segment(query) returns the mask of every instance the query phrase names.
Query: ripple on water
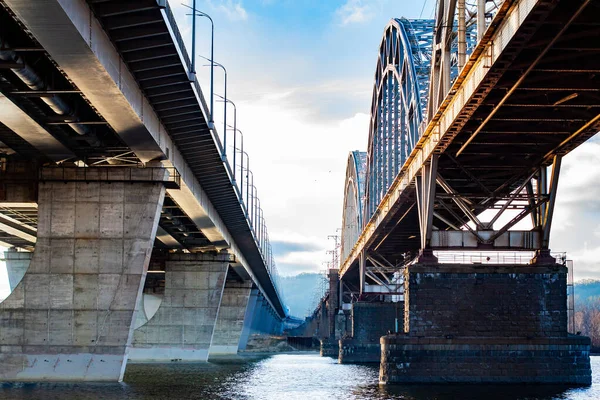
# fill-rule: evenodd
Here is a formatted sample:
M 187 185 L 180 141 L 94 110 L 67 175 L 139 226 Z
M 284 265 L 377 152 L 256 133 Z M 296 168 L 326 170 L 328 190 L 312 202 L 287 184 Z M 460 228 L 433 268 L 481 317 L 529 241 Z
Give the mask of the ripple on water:
M 600 398 L 600 357 L 592 357 L 592 368 L 595 373 L 592 387 L 574 389 L 552 386 L 509 386 L 473 385 L 469 386 L 417 385 L 382 387 L 378 385 L 378 367 L 340 364 L 330 358 L 323 358 L 314 353 L 297 353 L 293 354 L 281 354 L 259 359 L 226 360 L 214 363 L 138 364 L 128 365 L 124 383 L 88 383 L 58 384 L 54 383 L 0 384 L 0 399 L 86 400 L 91 399 L 204 399 L 260 400 L 365 399 L 381 400 L 385 399 L 420 400 L 480 399 L 567 400 L 595 400 Z

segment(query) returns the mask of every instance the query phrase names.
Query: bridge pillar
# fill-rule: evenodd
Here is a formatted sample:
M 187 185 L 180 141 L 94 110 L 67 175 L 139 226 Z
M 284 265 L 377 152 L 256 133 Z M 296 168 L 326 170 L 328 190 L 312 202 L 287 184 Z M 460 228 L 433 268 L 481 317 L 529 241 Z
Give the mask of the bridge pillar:
M 24 276 L 30 264 L 33 254 L 30 252 L 19 252 L 14 248 L 10 248 L 5 253 L 5 260 L 9 283 L 10 291 L 12 292 Z
M 232 355 L 237 354 L 239 347 L 240 339 L 244 325 L 245 316 L 252 285 L 252 281 L 226 281 L 219 308 L 213 336 L 209 351 L 209 357 L 224 355 Z
M 339 269 L 328 269 L 329 287 L 329 293 L 326 310 L 328 327 L 328 336 L 321 339 L 320 354 L 322 356 L 337 357 L 339 352 L 339 346 L 338 341 L 341 337 L 339 327 L 339 322 L 340 320 L 338 316 L 339 302 Z
M 405 271 L 405 304 L 406 322 L 404 334 L 388 335 L 381 338 L 381 358 L 380 382 L 386 384 L 407 382 L 524 383 L 591 384 L 590 354 L 590 338 L 571 335 L 567 333 L 567 268 L 559 264 L 531 265 L 510 265 L 412 264 Z
M 90 179 L 97 173 L 110 182 L 65 180 L 75 177 L 84 168 L 58 169 L 64 182 L 39 182 L 37 240 L 30 265 L 22 280 L 0 306 L 0 381 L 121 381 L 126 363 L 126 350 L 131 340 L 134 311 L 142 290 L 165 193 L 164 181 L 168 175 L 164 169 L 157 168 L 152 173 L 161 175 L 157 181 L 123 182 L 124 168 L 90 168 L 86 177 Z M 136 176 L 140 169 L 134 167 L 128 177 Z
M 259 292 L 257 288 L 253 288 L 250 293 L 244 319 L 244 324 L 241 335 L 240 340 L 239 346 L 239 350 L 245 350 L 252 331 L 255 317 L 257 313 L 258 294 Z
M 352 304 L 351 316 L 352 330 L 352 336 L 347 338 L 343 338 L 339 340 L 339 363 L 379 363 L 381 359 L 381 351 L 380 338 L 390 332 L 394 332 L 396 327 L 396 321 L 400 316 L 400 330 L 402 326 L 403 303 L 381 302 L 357 302 Z
M 230 254 L 209 254 L 197 253 L 191 254 L 175 253 L 169 255 L 165 265 L 165 293 L 158 309 L 148 322 L 134 331 L 132 347 L 129 352 L 129 360 L 134 361 L 170 361 L 174 360 L 195 361 L 207 361 L 211 342 L 223 293 L 228 266 L 232 260 Z

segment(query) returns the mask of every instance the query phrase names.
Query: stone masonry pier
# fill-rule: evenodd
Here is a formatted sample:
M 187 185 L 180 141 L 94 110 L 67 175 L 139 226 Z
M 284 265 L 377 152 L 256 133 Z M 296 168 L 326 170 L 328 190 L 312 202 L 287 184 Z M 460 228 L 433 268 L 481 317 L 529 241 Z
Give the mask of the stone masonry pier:
M 402 303 L 382 302 L 357 302 L 352 305 L 351 319 L 352 325 L 352 337 L 339 339 L 339 363 L 379 363 L 381 359 L 381 354 L 380 337 L 391 332 L 395 332 L 396 326 L 396 321 L 398 321 L 398 328 L 402 330 L 403 322 L 403 315 L 404 311 Z
M 99 380 L 118 381 L 122 379 L 126 361 L 126 350 L 132 338 L 132 322 L 138 298 L 141 294 L 165 193 L 163 182 L 169 174 L 163 169 L 154 169 L 155 181 L 125 183 L 120 176 L 125 168 L 105 168 L 102 172 L 111 182 L 88 181 L 40 182 L 38 193 L 38 224 L 37 241 L 30 265 L 22 280 L 0 306 L 0 381 L 70 381 Z
M 591 375 L 589 355 L 590 341 L 585 337 L 569 335 L 567 331 L 566 267 L 557 264 L 539 265 L 464 265 L 414 264 L 405 270 L 405 333 L 381 337 L 381 356 L 380 383 L 437 383 L 446 382 L 469 383 L 532 383 L 591 384 Z

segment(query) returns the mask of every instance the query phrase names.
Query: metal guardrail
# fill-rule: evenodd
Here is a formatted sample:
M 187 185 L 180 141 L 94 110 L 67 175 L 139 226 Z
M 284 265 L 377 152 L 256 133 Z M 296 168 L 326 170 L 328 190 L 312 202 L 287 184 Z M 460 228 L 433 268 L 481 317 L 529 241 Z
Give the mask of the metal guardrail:
M 469 251 L 463 252 L 441 251 L 434 251 L 434 255 L 438 258 L 438 262 L 442 264 L 456 263 L 465 264 L 529 264 L 534 256 L 534 252 L 504 252 L 494 251 L 473 252 Z M 566 252 L 559 252 L 550 254 L 557 260 L 557 263 L 566 265 Z
M 272 284 L 283 305 L 283 294 L 280 287 L 278 270 L 273 257 L 272 247 L 269 240 L 266 225 L 262 217 L 254 218 L 259 220 L 257 222 L 249 217 L 252 215 L 259 215 L 248 207 L 247 203 L 249 199 L 244 200 L 243 192 L 243 188 L 240 189 L 231 172 L 236 168 L 235 164 L 231 169 L 228 159 L 224 157 L 223 162 L 231 183 L 237 196 L 249 227 L 252 233 L 253 239 L 262 258 Z M 168 1 L 160 2 L 163 9 L 186 66 L 189 72 L 191 69 L 191 62 L 176 21 Z M 198 81 L 194 80 L 192 83 L 205 110 L 208 108 Z M 213 128 L 215 145 L 220 153 L 224 154 L 224 149 L 219 139 L 216 128 Z M 253 207 L 257 207 L 257 201 L 252 201 Z

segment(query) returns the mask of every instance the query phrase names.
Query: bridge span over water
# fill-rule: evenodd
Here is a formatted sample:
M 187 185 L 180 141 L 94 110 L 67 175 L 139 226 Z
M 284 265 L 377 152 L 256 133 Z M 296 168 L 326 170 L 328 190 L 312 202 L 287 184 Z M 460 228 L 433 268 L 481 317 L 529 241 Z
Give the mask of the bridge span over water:
M 598 43 L 600 5 L 597 1 L 533 0 L 478 1 L 474 6 L 464 1 L 439 0 L 435 20 L 393 19 L 384 30 L 376 66 L 367 151 L 349 154 L 343 211 L 341 261 L 338 286 L 330 288 L 328 307 L 320 306 L 321 312 L 329 312 L 329 338 L 348 337 L 339 341 L 339 361 L 381 361 L 381 381 L 385 383 L 412 381 L 513 382 L 590 382 L 585 338 L 569 336 L 567 331 L 566 268 L 550 254 L 549 242 L 562 158 L 600 130 L 600 63 Z M 447 261 L 449 252 L 489 252 L 476 262 Z M 345 310 L 352 323 L 339 323 L 337 315 Z M 569 365 L 569 359 L 584 360 Z M 528 362 L 526 369 L 515 367 Z
M 244 347 L 250 333 L 279 333 L 287 312 L 277 285 L 277 273 L 265 223 L 240 132 L 218 132 L 170 8 L 165 0 L 43 0 L 39 1 L 0 0 L 0 227 L 2 244 L 13 249 L 6 254 L 12 293 L 0 305 L 0 380 L 121 380 L 127 360 L 206 360 L 210 356 L 234 353 Z

